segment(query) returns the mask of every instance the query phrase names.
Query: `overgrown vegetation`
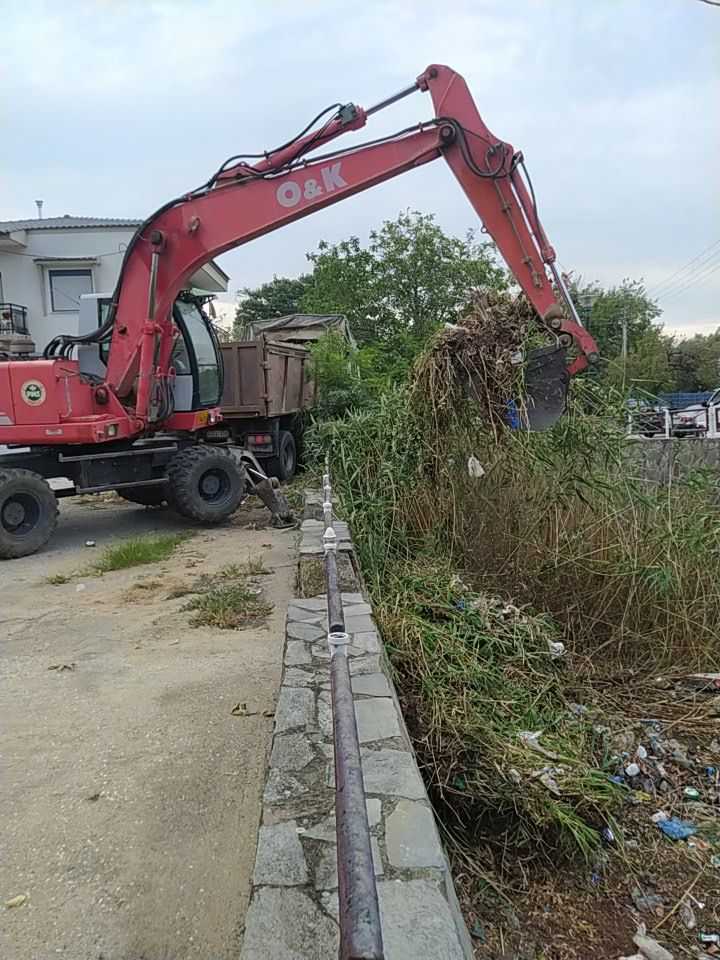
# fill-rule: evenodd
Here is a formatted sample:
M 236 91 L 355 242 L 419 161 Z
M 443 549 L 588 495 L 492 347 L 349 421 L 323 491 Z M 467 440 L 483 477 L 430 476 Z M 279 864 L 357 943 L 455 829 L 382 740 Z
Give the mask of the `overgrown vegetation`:
M 190 538 L 192 534 L 185 532 L 140 537 L 127 540 L 105 549 L 99 560 L 92 565 L 92 571 L 101 575 L 113 571 L 125 569 L 135 566 L 164 561 L 170 557 L 178 545 Z
M 427 357 L 419 363 L 414 384 L 385 392 L 373 406 L 317 426 L 311 442 L 318 454 L 328 449 L 343 510 L 352 525 L 364 572 L 397 674 L 405 712 L 429 785 L 447 826 L 464 845 L 486 840 L 499 851 L 516 850 L 524 859 L 575 852 L 589 859 L 601 844 L 601 827 L 611 825 L 621 797 L 605 772 L 603 747 L 588 720 L 573 715 L 567 704 L 583 683 L 669 668 L 717 668 L 720 627 L 720 524 L 716 485 L 700 477 L 667 489 L 655 489 L 628 476 L 621 424 L 622 396 L 591 380 L 576 384 L 570 412 L 547 434 L 531 434 L 488 423 L 477 404 L 458 395 L 438 413 L 435 391 L 426 391 L 428 371 L 439 372 Z M 469 475 L 469 457 L 482 464 L 483 476 Z M 565 657 L 553 657 L 553 642 L 567 646 Z M 538 742 L 521 735 L 541 732 Z
M 533 322 L 506 293 L 513 284 L 497 264 L 492 247 L 446 237 L 431 218 L 405 213 L 373 233 L 366 245 L 357 238 L 321 247 L 309 257 L 313 270 L 291 288 L 278 277 L 274 289 L 260 288 L 253 310 L 292 293 L 295 311 L 347 314 L 357 345 L 330 335 L 314 347 L 313 365 L 321 401 L 307 450 L 321 461 L 328 449 L 343 513 L 352 524 L 362 566 L 392 659 L 405 711 L 427 782 L 448 830 L 476 861 L 487 848 L 495 852 L 493 867 L 576 854 L 593 860 L 601 843 L 602 828 L 613 825 L 623 789 L 610 781 L 606 743 L 586 714 L 572 710 L 571 703 L 660 670 L 717 669 L 720 632 L 720 531 L 717 482 L 701 477 L 657 489 L 630 476 L 623 434 L 626 394 L 715 385 L 718 338 L 678 345 L 657 323 L 661 311 L 640 280 L 626 280 L 610 289 L 569 277 L 581 315 L 599 342 L 602 364 L 574 385 L 569 413 L 549 432 L 537 435 L 507 428 L 514 402 L 522 406 L 522 376 L 510 356 L 532 331 Z M 447 328 L 489 291 L 492 308 L 474 333 L 488 333 L 484 342 Z M 509 303 L 515 328 L 501 314 Z

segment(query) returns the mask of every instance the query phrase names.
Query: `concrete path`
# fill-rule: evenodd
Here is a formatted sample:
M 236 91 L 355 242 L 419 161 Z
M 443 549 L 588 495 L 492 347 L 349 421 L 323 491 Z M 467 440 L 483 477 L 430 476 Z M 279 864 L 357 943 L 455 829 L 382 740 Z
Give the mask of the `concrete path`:
M 2 837 L 0 855 L 0 899 L 27 896 L 22 906 L 0 907 L 0 957 L 16 960 L 44 960 L 64 956 L 72 960 L 225 960 L 238 955 L 252 872 L 267 750 L 270 742 L 273 709 L 280 677 L 285 615 L 294 575 L 294 534 L 269 530 L 266 511 L 242 509 L 229 527 L 199 532 L 167 562 L 96 577 L 80 576 L 61 586 L 48 585 L 46 576 L 81 569 L 110 541 L 144 532 L 182 529 L 182 522 L 169 513 L 117 503 L 86 504 L 64 501 L 57 536 L 42 555 L 0 564 L 0 693 Z M 263 579 L 264 592 L 275 608 L 266 625 L 239 631 L 189 628 L 184 598 L 166 599 L 174 587 L 248 557 L 262 557 L 275 574 Z M 87 538 L 98 541 L 94 549 L 84 547 Z

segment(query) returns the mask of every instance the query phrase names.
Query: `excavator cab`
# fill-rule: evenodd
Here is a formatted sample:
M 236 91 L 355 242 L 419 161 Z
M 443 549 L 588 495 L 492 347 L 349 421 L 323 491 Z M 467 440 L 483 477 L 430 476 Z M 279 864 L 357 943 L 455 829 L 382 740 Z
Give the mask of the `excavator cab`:
M 171 366 L 176 370 L 173 386 L 175 412 L 197 411 L 217 407 L 223 391 L 223 367 L 219 344 L 213 327 L 196 297 L 183 292 L 176 301 L 173 310 L 173 319 L 179 331 L 171 357 Z M 90 294 L 81 296 L 79 326 L 80 335 L 92 333 L 104 324 L 111 301 L 110 294 Z M 79 344 L 78 357 L 81 373 L 105 379 L 110 344 L 108 340 L 100 343 Z

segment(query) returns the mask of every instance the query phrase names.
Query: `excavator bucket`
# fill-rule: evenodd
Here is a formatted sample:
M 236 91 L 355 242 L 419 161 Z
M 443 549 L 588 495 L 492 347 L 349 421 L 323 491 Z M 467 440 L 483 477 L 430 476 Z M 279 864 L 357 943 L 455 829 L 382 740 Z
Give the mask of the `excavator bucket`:
M 525 395 L 522 416 L 523 423 L 529 430 L 537 432 L 549 429 L 565 413 L 570 379 L 564 347 L 549 346 L 532 350 L 527 357 L 524 378 Z

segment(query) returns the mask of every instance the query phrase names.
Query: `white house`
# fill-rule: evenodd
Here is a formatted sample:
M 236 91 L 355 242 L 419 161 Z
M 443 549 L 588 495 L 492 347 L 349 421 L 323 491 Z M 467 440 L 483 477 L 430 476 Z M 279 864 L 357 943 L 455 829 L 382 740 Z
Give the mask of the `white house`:
M 113 292 L 124 252 L 132 235 L 141 224 L 139 220 L 66 216 L 0 222 L 0 351 L 25 352 L 34 348 L 39 351 L 58 333 L 78 334 L 79 299 L 82 294 L 96 292 Z M 214 261 L 210 261 L 191 278 L 191 286 L 210 293 L 226 293 L 229 278 Z

